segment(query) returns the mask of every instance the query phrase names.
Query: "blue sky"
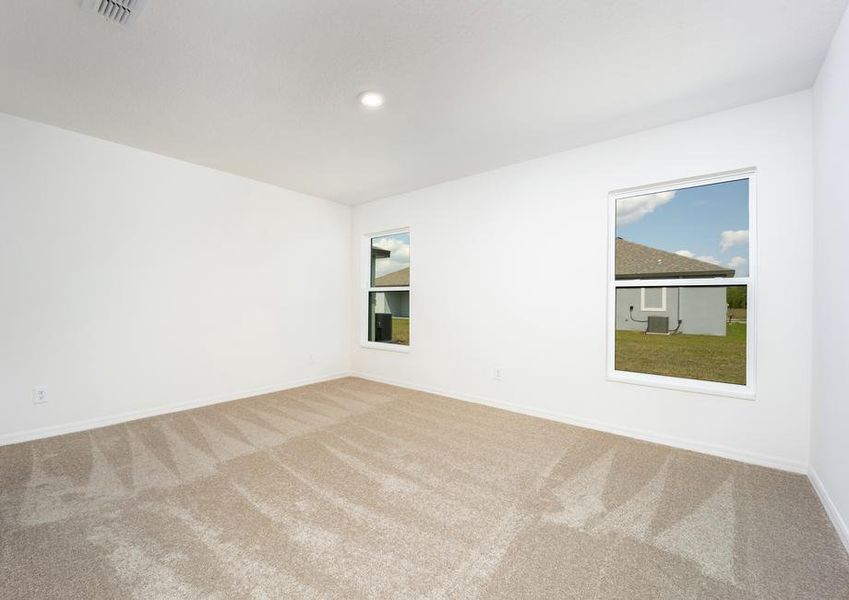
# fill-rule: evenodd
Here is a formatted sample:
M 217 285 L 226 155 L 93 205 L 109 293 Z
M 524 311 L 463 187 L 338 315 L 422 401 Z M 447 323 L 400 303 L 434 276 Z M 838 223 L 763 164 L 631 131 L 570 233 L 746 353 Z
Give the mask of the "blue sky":
M 631 198 L 621 199 L 617 202 L 617 236 L 627 240 L 735 269 L 737 276 L 748 276 L 748 260 L 749 256 L 748 239 L 748 180 L 738 180 Z

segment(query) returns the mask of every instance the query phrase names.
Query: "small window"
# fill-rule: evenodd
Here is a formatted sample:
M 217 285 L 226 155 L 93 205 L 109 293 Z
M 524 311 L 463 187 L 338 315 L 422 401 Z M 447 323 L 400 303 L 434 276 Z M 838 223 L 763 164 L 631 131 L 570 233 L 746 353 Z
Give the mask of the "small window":
M 641 311 L 650 312 L 666 312 L 667 289 L 663 287 L 661 288 L 641 288 L 640 292 L 640 307 Z
M 410 231 L 402 230 L 385 234 L 369 236 L 367 240 L 368 262 L 369 261 L 366 303 L 366 333 L 365 340 L 369 345 L 374 344 L 399 347 L 409 347 L 410 341 Z
M 750 397 L 754 392 L 754 347 L 752 303 L 753 287 L 754 232 L 751 227 L 754 204 L 754 172 L 744 171 L 726 175 L 611 193 L 609 344 L 608 367 L 610 379 Z

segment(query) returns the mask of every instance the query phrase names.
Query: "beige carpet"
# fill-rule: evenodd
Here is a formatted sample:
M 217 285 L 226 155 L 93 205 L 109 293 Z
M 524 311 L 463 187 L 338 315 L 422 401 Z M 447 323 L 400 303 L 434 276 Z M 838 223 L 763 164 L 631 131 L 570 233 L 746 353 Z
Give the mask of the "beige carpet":
M 4 598 L 425 598 L 848 599 L 849 561 L 806 478 L 351 378 L 71 435 L 0 448 L 0 595 Z

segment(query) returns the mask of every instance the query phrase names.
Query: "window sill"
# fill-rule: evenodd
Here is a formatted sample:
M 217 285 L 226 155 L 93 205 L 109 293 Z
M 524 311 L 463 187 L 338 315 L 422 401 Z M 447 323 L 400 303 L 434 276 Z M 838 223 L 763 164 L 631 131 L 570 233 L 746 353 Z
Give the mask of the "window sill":
M 403 353 L 410 353 L 410 346 L 381 342 L 360 341 L 360 346 L 363 348 Z
M 753 401 L 757 398 L 753 386 L 744 386 L 717 382 L 699 381 L 674 377 L 618 371 L 614 371 L 607 373 L 607 381 L 657 388 L 733 398 Z

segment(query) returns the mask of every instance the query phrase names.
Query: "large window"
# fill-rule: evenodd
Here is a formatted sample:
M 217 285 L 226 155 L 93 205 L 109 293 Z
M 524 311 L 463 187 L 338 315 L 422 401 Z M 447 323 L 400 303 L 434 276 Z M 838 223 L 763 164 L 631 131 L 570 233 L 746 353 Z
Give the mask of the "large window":
M 410 233 L 406 230 L 392 232 L 369 236 L 366 241 L 366 250 L 368 254 L 368 271 L 367 276 L 365 338 L 366 345 L 398 349 L 408 347 L 410 343 Z
M 755 187 L 754 171 L 748 170 L 722 175 L 611 193 L 608 346 L 608 372 L 610 379 L 748 397 L 754 395 L 754 209 Z

